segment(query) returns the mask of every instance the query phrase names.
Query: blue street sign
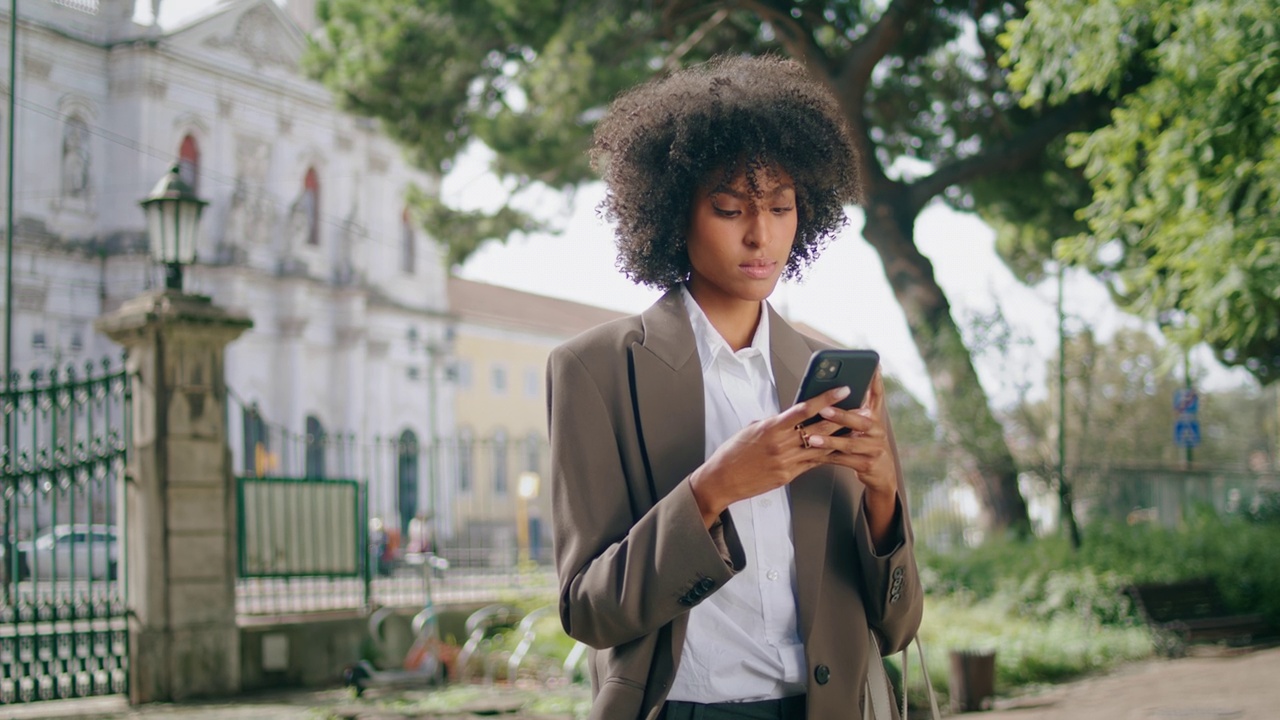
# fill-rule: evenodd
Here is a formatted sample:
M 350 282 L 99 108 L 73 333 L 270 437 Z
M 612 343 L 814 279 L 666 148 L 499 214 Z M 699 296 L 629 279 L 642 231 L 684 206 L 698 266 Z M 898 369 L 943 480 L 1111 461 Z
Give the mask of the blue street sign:
M 1199 421 L 1193 415 L 1179 417 L 1175 423 L 1174 432 L 1175 443 L 1180 447 L 1187 448 L 1192 448 L 1198 446 L 1201 440 Z
M 1174 411 L 1179 415 L 1189 414 L 1192 415 L 1196 414 L 1198 410 L 1198 394 L 1194 389 L 1188 388 L 1174 390 L 1173 401 Z

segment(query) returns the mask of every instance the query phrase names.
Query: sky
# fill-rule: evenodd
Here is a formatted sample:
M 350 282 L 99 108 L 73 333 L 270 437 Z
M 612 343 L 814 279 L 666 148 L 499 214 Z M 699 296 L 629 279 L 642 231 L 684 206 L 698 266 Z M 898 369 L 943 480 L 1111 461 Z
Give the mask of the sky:
M 936 278 L 951 302 L 953 317 L 963 329 L 999 310 L 1010 326 L 1013 341 L 1007 353 L 993 351 L 980 354 L 975 361 L 981 380 L 997 406 L 1008 406 L 1018 400 L 1018 388 L 1029 384 L 1031 399 L 1045 397 L 1045 363 L 1058 354 L 1057 285 L 1053 278 L 1031 288 L 1016 279 L 994 252 L 994 231 L 973 214 L 958 213 L 937 202 L 924 210 L 916 224 L 917 245 L 934 265 Z M 550 190 L 530 190 L 516 198 L 515 204 L 550 222 L 559 232 L 514 237 L 506 243 L 488 242 L 459 270 L 462 277 L 629 312 L 640 312 L 659 296 L 659 292 L 634 285 L 616 270 L 612 229 L 595 212 L 605 192 L 602 184 L 582 186 L 571 199 Z M 783 283 L 770 300 L 786 318 L 806 323 L 849 347 L 871 347 L 880 353 L 886 372 L 896 377 L 931 411 L 937 407 L 925 370 L 876 253 L 861 236 L 861 209 L 849 208 L 849 223 L 844 232 L 832 242 L 801 283 Z M 1122 327 L 1144 327 L 1144 322 L 1116 308 L 1102 284 L 1086 273 L 1068 270 L 1063 288 L 1067 333 L 1089 326 L 1103 339 Z M 487 170 L 489 150 L 472 148 L 442 185 L 442 198 L 465 208 L 493 208 L 509 195 L 507 188 Z M 1210 372 L 1204 387 L 1227 387 L 1249 382 L 1243 370 L 1226 371 L 1203 346 L 1193 353 L 1193 364 Z
M 974 360 L 984 386 L 996 406 L 1008 406 L 1018 399 L 1017 387 L 1030 386 L 1030 398 L 1045 397 L 1045 363 L 1057 356 L 1056 280 L 1029 287 L 1016 280 L 994 252 L 994 232 L 973 214 L 958 213 L 937 202 L 921 212 L 916 225 L 917 246 L 933 263 L 937 280 L 951 302 L 953 318 L 964 328 L 999 309 L 1009 324 L 1014 341 L 1008 352 L 979 352 Z M 634 285 L 616 270 L 612 231 L 595 213 L 605 190 L 598 182 L 578 189 L 571 198 L 545 189 L 532 188 L 514 200 L 557 230 L 483 245 L 458 272 L 461 277 L 628 312 L 640 312 L 658 297 L 659 292 Z M 883 366 L 932 412 L 937 407 L 925 370 L 874 250 L 861 238 L 861 210 L 851 207 L 846 231 L 828 247 L 802 283 L 783 283 L 770 300 L 786 318 L 808 324 L 847 346 L 873 348 L 881 354 Z M 1081 271 L 1067 271 L 1064 291 L 1068 333 L 1088 325 L 1104 340 L 1121 327 L 1145 327 L 1141 321 L 1115 308 L 1101 283 Z M 489 151 L 473 147 L 461 159 L 441 187 L 444 199 L 463 208 L 492 208 L 510 192 L 488 169 Z M 1236 386 L 1249 382 L 1245 371 L 1224 369 L 1203 345 L 1192 353 L 1194 367 L 1206 373 L 1205 389 Z M 160 25 L 173 28 L 215 6 L 219 0 L 163 0 Z M 150 23 L 150 2 L 139 2 L 135 21 Z

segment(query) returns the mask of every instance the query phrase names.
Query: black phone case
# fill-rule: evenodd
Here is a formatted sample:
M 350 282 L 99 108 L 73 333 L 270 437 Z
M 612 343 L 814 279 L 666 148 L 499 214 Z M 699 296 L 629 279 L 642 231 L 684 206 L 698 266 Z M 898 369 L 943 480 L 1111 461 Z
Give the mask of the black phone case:
M 879 361 L 879 354 L 872 350 L 842 350 L 832 349 L 816 351 L 811 357 L 797 394 L 796 403 L 802 402 L 838 386 L 848 386 L 851 391 L 850 395 L 838 403 L 837 407 L 847 410 L 855 409 L 861 405 L 868 391 Z M 836 375 L 826 379 L 819 378 L 816 373 L 819 363 L 827 357 L 839 360 L 841 365 Z M 801 424 L 807 425 L 820 420 L 820 416 L 814 416 Z

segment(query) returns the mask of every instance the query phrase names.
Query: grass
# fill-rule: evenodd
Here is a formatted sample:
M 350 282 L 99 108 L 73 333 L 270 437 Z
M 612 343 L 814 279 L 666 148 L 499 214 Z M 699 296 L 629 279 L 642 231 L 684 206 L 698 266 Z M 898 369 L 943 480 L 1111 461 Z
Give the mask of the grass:
M 996 693 L 1007 697 L 1153 656 L 1153 635 L 1140 623 L 1123 588 L 1133 582 L 1173 580 L 1206 575 L 1215 578 L 1233 612 L 1264 612 L 1280 628 L 1280 540 L 1280 524 L 1219 518 L 1209 513 L 1191 513 L 1188 523 L 1175 530 L 1149 526 L 1097 525 L 1086 529 L 1084 547 L 1074 552 L 1063 539 L 1050 538 L 1027 542 L 992 541 L 976 549 L 942 555 L 920 550 L 921 575 L 928 593 L 920 634 L 934 687 L 945 697 L 949 688 L 950 652 L 962 650 L 995 651 Z M 519 699 L 521 713 L 587 716 L 590 693 L 583 683 L 559 685 L 557 680 L 535 692 L 512 687 L 503 697 Z M 561 630 L 553 611 L 540 620 L 529 661 L 550 669 L 549 678 L 574 644 Z M 457 711 L 480 698 L 494 698 L 493 686 L 450 687 L 411 704 L 388 709 L 424 713 Z M 490 651 L 510 653 L 521 639 L 510 630 L 487 644 Z M 916 707 L 925 701 L 919 669 L 911 671 L 911 701 Z M 552 596 L 520 598 L 519 605 L 526 611 L 554 601 Z M 897 674 L 895 657 L 889 674 Z
M 952 650 L 996 651 L 997 693 L 1008 694 L 1023 686 L 1058 682 L 1126 662 L 1151 656 L 1153 647 L 1150 633 L 1140 626 L 1105 626 L 1081 617 L 1065 614 L 1047 620 L 1012 612 L 1005 601 L 979 600 L 954 595 L 928 598 L 920 635 L 935 688 L 942 692 L 948 691 L 949 655 Z

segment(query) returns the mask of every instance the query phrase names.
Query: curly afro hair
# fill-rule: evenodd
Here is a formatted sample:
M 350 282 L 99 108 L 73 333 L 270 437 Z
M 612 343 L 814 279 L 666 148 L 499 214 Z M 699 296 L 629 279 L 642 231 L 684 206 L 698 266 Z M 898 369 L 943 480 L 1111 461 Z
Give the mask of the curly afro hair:
M 619 268 L 631 281 L 666 290 L 684 281 L 691 271 L 685 239 L 695 192 L 711 184 L 727 183 L 744 173 L 748 188 L 757 189 L 759 175 L 781 167 L 795 183 L 798 218 L 797 233 L 783 278 L 797 279 L 846 221 L 843 206 L 859 199 L 855 150 L 840 108 L 826 88 L 808 76 L 799 62 L 773 57 L 722 57 L 638 86 L 618 97 L 595 129 L 591 160 L 606 182 L 607 193 L 599 208 L 605 218 L 616 223 Z

